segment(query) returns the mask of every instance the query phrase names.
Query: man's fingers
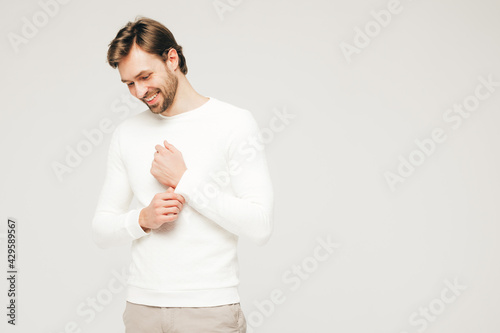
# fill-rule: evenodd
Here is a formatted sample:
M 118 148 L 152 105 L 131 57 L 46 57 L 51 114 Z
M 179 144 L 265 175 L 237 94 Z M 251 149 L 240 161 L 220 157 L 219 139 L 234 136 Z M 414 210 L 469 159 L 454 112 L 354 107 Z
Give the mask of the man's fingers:
M 172 199 L 174 200 L 167 200 L 163 201 L 163 202 L 162 206 L 166 208 L 169 207 L 178 207 L 182 211 L 183 203 L 176 199 Z
M 162 153 L 160 152 L 168 151 L 167 148 L 163 147 L 165 146 L 160 145 L 156 145 L 155 147 L 156 151 Z
M 160 199 L 163 200 L 177 200 L 183 203 L 185 203 L 185 198 L 181 195 L 174 192 L 176 190 L 171 187 L 168 188 L 166 192 L 162 192 L 157 194 Z M 171 188 L 174 190 L 170 191 L 170 189 Z
M 176 206 L 180 206 L 181 210 L 185 202 L 185 200 L 182 196 L 175 193 L 170 193 L 165 192 L 157 194 L 157 199 L 161 199 L 161 206 L 166 207 Z
M 176 195 L 176 200 L 177 200 L 183 204 L 185 203 L 185 199 L 183 195 L 177 193 L 173 193 Z
M 184 204 L 185 202 L 184 196 L 180 195 L 174 193 L 172 193 L 176 196 L 172 198 L 169 200 L 173 200 L 179 202 L 180 204 Z
M 168 208 L 164 208 L 162 211 L 162 215 L 174 214 L 178 214 L 180 211 L 181 210 L 177 207 L 170 207 Z
M 176 151 L 175 145 L 174 147 L 172 144 L 171 144 L 166 141 L 168 140 L 164 140 L 164 144 L 165 148 L 172 151 L 172 152 Z
M 184 196 L 180 195 L 177 194 L 177 199 L 180 203 L 181 201 L 181 204 L 185 204 L 185 200 Z

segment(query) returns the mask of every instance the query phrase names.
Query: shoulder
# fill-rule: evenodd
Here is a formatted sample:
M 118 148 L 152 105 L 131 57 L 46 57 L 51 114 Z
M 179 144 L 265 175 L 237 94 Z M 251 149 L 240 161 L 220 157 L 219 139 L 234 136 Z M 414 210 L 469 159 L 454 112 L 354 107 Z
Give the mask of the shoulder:
M 214 99 L 212 104 L 215 113 L 222 118 L 223 118 L 226 123 L 237 127 L 253 126 L 256 123 L 255 118 L 251 111 L 220 100 Z
M 217 127 L 220 129 L 219 135 L 221 135 L 222 139 L 225 143 L 227 151 L 233 155 L 236 148 L 249 143 L 252 138 L 258 138 L 259 136 L 260 129 L 254 116 L 250 110 L 235 106 L 229 103 L 220 101 L 215 101 L 214 106 L 216 106 L 219 114 Z

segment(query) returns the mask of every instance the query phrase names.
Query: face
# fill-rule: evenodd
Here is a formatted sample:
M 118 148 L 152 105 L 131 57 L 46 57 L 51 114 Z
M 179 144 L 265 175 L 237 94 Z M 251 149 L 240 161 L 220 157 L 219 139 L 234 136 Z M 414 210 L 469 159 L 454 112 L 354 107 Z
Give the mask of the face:
M 168 67 L 167 63 L 158 56 L 146 52 L 135 44 L 131 49 L 128 55 L 119 62 L 118 67 L 122 81 L 127 85 L 131 94 L 146 104 L 153 113 L 157 114 L 166 111 L 173 103 L 176 94 L 178 83 L 178 79 Z

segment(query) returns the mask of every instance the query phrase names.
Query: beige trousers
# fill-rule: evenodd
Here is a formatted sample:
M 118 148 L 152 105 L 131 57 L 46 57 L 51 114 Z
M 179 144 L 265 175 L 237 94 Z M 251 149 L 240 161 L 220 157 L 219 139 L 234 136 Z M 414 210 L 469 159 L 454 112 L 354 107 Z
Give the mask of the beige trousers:
M 127 301 L 125 310 L 123 314 L 123 320 L 126 329 L 125 333 L 246 333 L 246 320 L 239 303 L 210 307 L 158 307 L 132 303 Z

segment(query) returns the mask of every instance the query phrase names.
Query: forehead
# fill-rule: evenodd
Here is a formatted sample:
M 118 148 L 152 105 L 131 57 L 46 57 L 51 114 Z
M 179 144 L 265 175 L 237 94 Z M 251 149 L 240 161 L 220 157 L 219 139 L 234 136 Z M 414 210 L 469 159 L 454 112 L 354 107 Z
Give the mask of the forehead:
M 125 81 L 132 81 L 141 71 L 148 70 L 154 70 L 158 68 L 158 66 L 163 64 L 163 62 L 159 56 L 149 53 L 145 51 L 136 44 L 131 47 L 129 54 L 120 61 L 118 65 L 118 69 L 120 73 L 121 79 Z

